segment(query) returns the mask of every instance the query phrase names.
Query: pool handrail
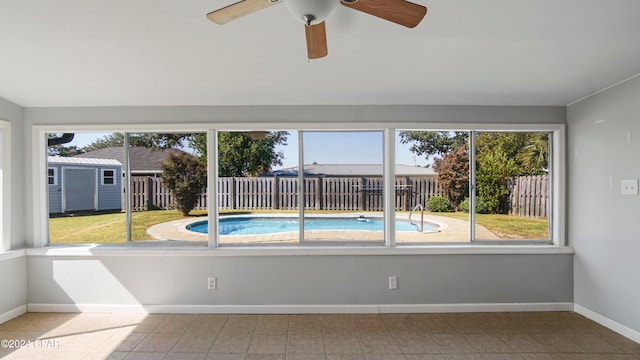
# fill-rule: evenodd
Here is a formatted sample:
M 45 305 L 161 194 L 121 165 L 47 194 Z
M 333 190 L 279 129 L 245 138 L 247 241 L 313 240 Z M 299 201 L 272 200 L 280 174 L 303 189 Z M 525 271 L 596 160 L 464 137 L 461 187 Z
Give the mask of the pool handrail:
M 421 218 L 420 222 L 419 231 L 420 232 L 422 233 L 424 228 L 424 209 L 423 205 L 419 203 L 413 208 L 409 214 L 409 223 L 412 224 L 413 224 L 411 217 L 415 211 L 415 210 L 420 209 L 421 211 Z

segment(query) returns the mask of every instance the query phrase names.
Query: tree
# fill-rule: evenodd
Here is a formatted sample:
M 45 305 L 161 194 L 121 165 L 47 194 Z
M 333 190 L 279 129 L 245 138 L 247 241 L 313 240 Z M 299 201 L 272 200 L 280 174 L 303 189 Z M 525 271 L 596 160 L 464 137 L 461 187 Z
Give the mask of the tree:
M 413 143 L 409 150 L 419 156 L 423 155 L 427 158 L 438 155 L 442 156 L 455 150 L 467 144 L 469 133 L 467 132 L 439 131 L 401 131 L 399 134 L 401 144 Z
M 488 131 L 475 133 L 476 185 L 477 195 L 492 213 L 501 213 L 507 210 L 508 191 L 510 179 L 516 176 L 545 174 L 548 170 L 549 152 L 549 137 L 547 132 L 496 132 Z M 422 131 L 405 131 L 400 133 L 402 143 L 413 142 L 410 150 L 416 154 L 430 156 L 443 155 L 442 159 L 438 158 L 434 159 L 434 168 L 438 173 L 438 179 L 447 198 L 457 207 L 461 190 L 467 191 L 461 184 L 468 181 L 468 165 L 469 157 L 458 154 L 452 155 L 468 142 L 469 133 L 464 132 Z M 455 165 L 454 161 L 462 161 L 466 164 Z M 454 146 L 459 146 L 456 151 L 452 150 Z M 465 178 L 460 171 L 464 172 Z
M 172 191 L 175 199 L 176 207 L 186 216 L 189 212 L 195 208 L 200 194 L 206 186 L 207 180 L 207 175 L 206 166 L 196 157 L 190 154 L 183 152 L 170 152 L 165 161 L 161 164 L 162 172 L 161 177 L 163 184 Z
M 526 173 L 533 175 L 539 175 L 548 171 L 549 157 L 549 133 L 531 133 L 528 137 L 525 145 L 519 153 L 517 158 L 524 168 Z
M 84 150 L 75 146 L 54 145 L 47 148 L 47 154 L 51 156 L 55 156 L 70 157 L 81 154 L 85 152 Z
M 220 176 L 256 176 L 264 172 L 270 171 L 273 166 L 282 165 L 284 154 L 276 150 L 277 145 L 285 145 L 289 133 L 285 131 L 267 132 L 264 139 L 253 139 L 250 132 L 218 132 L 218 170 Z M 130 145 L 157 149 L 180 148 L 184 146 L 186 142 L 198 158 L 206 163 L 207 151 L 207 137 L 205 133 L 181 134 L 131 133 L 129 137 Z M 118 147 L 124 145 L 124 133 L 113 133 L 95 141 L 82 149 L 89 151 L 107 147 Z
M 290 134 L 285 131 L 276 131 L 272 132 L 267 132 L 264 139 L 253 139 L 250 133 L 246 132 L 218 132 L 218 168 L 219 176 L 256 176 L 264 172 L 270 171 L 273 166 L 282 165 L 284 154 L 276 150 L 277 145 L 286 145 L 287 136 Z M 197 152 L 200 158 L 206 158 L 207 150 L 205 134 L 196 134 L 189 139 L 189 146 Z
M 143 147 L 158 149 L 179 148 L 183 147 L 185 139 L 189 138 L 192 134 L 181 134 L 137 133 L 129 133 L 129 142 L 130 146 Z M 125 139 L 124 133 L 113 133 L 96 140 L 82 149 L 87 152 L 109 147 L 124 147 Z
M 58 133 L 48 133 L 47 136 L 48 141 L 47 154 L 50 156 L 56 156 L 69 157 L 84 153 L 84 151 L 76 146 L 67 146 L 59 143 L 61 141 L 54 141 L 60 139 L 65 135 Z M 65 144 L 73 139 L 71 135 L 70 139 L 63 140 Z
M 485 155 L 498 151 L 504 153 L 505 157 L 515 160 L 512 176 L 531 175 L 539 175 L 546 172 L 548 165 L 549 146 L 548 137 L 548 133 L 536 132 L 483 132 L 476 135 L 476 159 L 481 168 Z
M 453 208 L 457 208 L 464 198 L 469 196 L 469 156 L 464 146 L 461 146 L 455 151 L 447 153 L 441 158 L 435 158 L 433 167 L 437 174 L 437 180 L 446 198 L 450 201 Z

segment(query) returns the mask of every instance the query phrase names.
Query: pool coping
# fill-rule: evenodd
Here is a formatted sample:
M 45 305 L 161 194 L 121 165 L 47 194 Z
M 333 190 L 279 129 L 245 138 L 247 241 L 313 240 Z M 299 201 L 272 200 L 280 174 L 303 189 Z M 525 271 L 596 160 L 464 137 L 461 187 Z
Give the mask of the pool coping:
M 396 232 L 396 241 L 404 243 L 419 243 L 448 242 L 469 243 L 469 222 L 463 220 L 429 214 L 424 216 L 426 221 L 440 226 L 439 231 L 425 232 Z M 206 216 L 176 220 L 154 225 L 147 230 L 148 234 L 157 240 L 164 241 L 174 240 L 197 241 L 208 241 L 208 234 L 199 233 L 188 230 L 186 226 L 196 222 L 208 220 Z M 331 242 L 358 242 L 369 241 L 377 243 L 383 241 L 384 231 L 358 230 L 337 230 L 333 231 L 321 230 L 305 231 L 305 240 L 311 241 L 320 240 Z M 299 242 L 299 232 L 289 232 L 287 233 L 275 233 L 267 236 L 263 235 L 219 235 L 219 244 L 290 244 Z M 356 218 L 360 216 L 382 218 L 382 213 L 376 212 L 350 212 L 348 213 L 314 214 L 310 217 L 333 217 Z M 297 214 L 285 213 L 271 213 L 267 214 L 253 214 L 227 215 L 235 217 L 281 217 L 298 218 Z M 497 239 L 496 235 L 482 226 L 476 225 L 476 235 L 482 238 Z M 409 214 L 396 214 L 396 218 L 406 220 Z M 221 214 L 221 218 L 227 216 Z

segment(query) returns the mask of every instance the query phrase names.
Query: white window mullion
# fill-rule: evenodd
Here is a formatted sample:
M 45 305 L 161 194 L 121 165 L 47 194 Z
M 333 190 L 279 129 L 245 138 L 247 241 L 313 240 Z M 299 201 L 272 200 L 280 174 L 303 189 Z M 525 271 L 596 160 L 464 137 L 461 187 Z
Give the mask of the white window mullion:
M 298 131 L 298 205 L 299 227 L 299 244 L 304 244 L 304 214 L 305 216 L 304 208 L 305 204 L 304 181 L 305 181 L 304 174 L 304 140 L 303 142 L 304 135 L 304 131 Z
M 475 227 L 476 219 L 476 173 L 476 164 L 475 160 L 476 158 L 475 139 L 476 131 L 470 131 L 469 134 L 469 212 L 470 234 L 470 241 L 473 242 L 476 238 L 475 233 L 476 225 Z
M 208 217 L 208 248 L 215 248 L 219 247 L 219 236 L 218 225 L 219 213 L 217 204 L 218 196 L 218 168 L 217 164 L 218 158 L 218 151 L 217 130 L 207 130 L 207 199 Z
M 125 195 L 125 201 L 126 231 L 126 241 L 127 243 L 131 242 L 131 201 L 132 197 L 130 184 L 131 184 L 130 157 L 129 137 L 129 133 L 124 132 L 124 163 L 123 165 L 125 173 L 124 189 Z
M 384 129 L 384 156 L 383 161 L 384 165 L 383 176 L 383 205 L 384 231 L 385 247 L 395 247 L 395 159 L 395 129 Z

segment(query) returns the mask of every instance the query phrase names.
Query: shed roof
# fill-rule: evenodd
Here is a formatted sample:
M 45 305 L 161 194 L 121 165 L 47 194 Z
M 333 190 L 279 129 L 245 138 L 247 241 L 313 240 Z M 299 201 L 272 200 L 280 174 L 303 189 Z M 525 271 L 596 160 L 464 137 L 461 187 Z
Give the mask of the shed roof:
M 310 176 L 382 176 L 383 172 L 383 164 L 306 164 L 304 167 L 304 174 Z M 396 176 L 435 176 L 436 174 L 432 168 L 413 166 L 408 165 L 396 164 L 395 169 Z M 289 168 L 281 169 L 262 174 L 262 176 L 298 176 L 298 167 L 291 167 Z
M 84 158 L 72 157 L 52 156 L 48 156 L 47 160 L 49 164 L 72 164 L 95 165 L 108 165 L 123 166 L 118 160 L 112 159 L 92 158 L 86 157 Z
M 181 152 L 181 150 L 173 149 L 154 149 L 143 147 L 131 147 L 129 151 L 130 165 L 131 172 L 153 172 L 158 173 L 162 172 L 161 164 L 167 157 L 170 152 Z M 74 158 L 91 158 L 116 159 L 122 163 L 124 163 L 124 151 L 123 147 L 108 147 L 77 155 Z

